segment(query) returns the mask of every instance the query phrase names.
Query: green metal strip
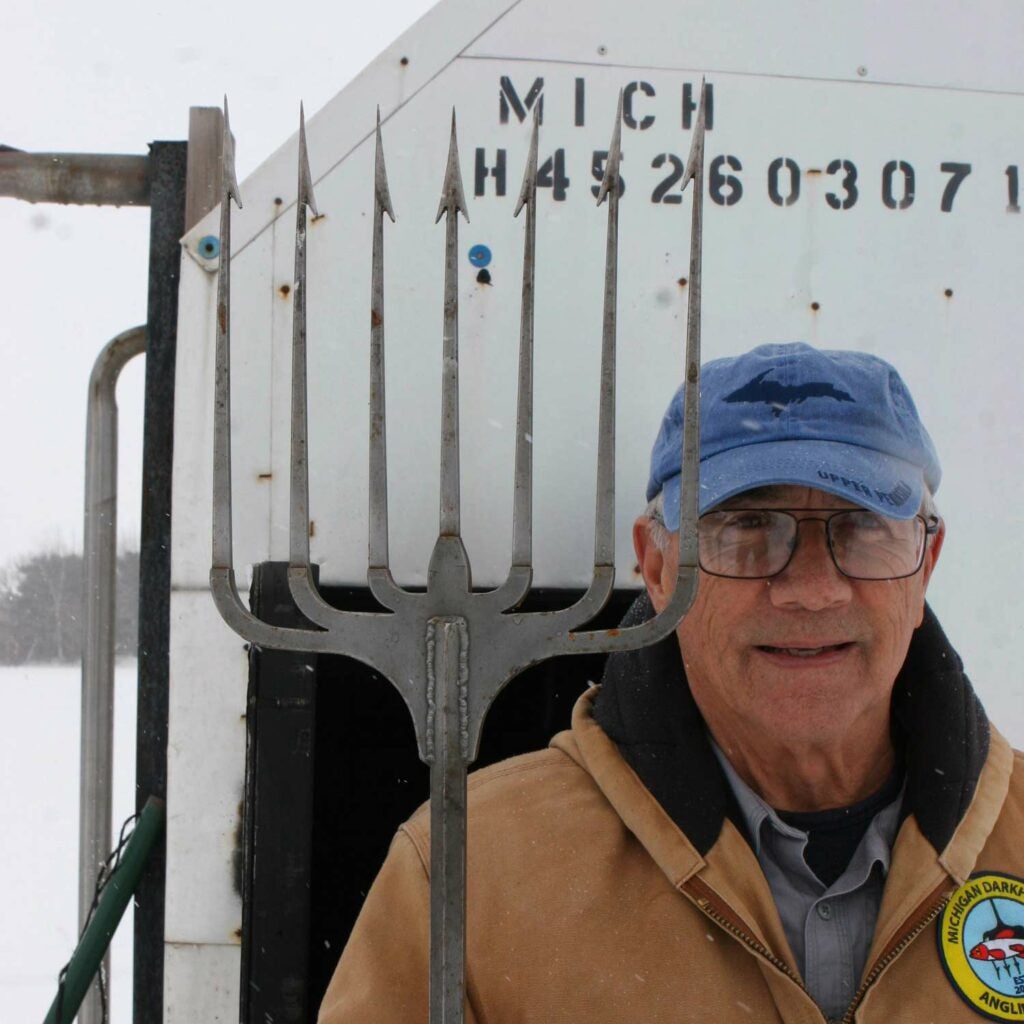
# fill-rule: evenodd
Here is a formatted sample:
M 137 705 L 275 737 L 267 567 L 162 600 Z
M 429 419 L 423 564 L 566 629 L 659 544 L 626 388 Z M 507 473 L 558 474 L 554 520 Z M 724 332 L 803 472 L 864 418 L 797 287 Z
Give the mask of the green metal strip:
M 147 859 L 164 826 L 164 801 L 151 796 L 147 800 L 125 847 L 119 864 L 104 887 L 94 913 L 81 937 L 68 965 L 62 1000 L 58 991 L 43 1024 L 71 1024 L 75 1017 L 138 883 Z M 58 1021 L 58 1003 L 61 1015 Z

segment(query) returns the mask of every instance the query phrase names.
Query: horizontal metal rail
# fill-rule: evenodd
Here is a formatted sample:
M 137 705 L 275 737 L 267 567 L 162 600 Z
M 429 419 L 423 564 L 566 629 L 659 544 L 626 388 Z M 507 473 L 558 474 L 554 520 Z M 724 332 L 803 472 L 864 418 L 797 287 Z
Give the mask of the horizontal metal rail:
M 0 147 L 0 196 L 17 198 L 33 203 L 50 203 L 84 205 L 150 206 L 149 157 L 144 155 L 47 153 L 31 153 Z

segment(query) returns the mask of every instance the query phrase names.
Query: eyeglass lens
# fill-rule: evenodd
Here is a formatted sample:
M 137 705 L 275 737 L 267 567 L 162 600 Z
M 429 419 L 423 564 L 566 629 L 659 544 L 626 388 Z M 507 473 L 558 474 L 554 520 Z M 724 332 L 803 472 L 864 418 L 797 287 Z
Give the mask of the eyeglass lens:
M 926 525 L 921 517 L 905 520 L 891 519 L 866 510 L 844 510 L 817 517 L 799 517 L 787 511 L 737 509 L 706 513 L 699 521 L 700 562 L 703 569 L 711 574 L 737 578 L 761 578 L 776 575 L 786 567 L 797 545 L 801 521 L 811 518 L 826 524 L 829 546 L 834 562 L 841 573 L 853 578 L 878 580 L 899 578 L 917 573 L 923 559 Z

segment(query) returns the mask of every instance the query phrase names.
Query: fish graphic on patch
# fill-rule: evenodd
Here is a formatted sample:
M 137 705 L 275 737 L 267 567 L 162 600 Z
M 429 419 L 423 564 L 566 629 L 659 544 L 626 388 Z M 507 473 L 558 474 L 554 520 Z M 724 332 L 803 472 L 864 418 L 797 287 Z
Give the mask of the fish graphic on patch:
M 1011 966 L 1015 966 L 1017 975 L 1024 971 L 1020 962 L 1024 955 L 1024 925 L 1019 924 L 1011 925 L 1007 924 L 1000 918 L 994 897 L 990 902 L 995 920 L 995 926 L 983 933 L 982 940 L 970 949 L 969 955 L 972 960 L 990 962 L 995 968 L 998 978 L 1001 965 L 1009 973 Z

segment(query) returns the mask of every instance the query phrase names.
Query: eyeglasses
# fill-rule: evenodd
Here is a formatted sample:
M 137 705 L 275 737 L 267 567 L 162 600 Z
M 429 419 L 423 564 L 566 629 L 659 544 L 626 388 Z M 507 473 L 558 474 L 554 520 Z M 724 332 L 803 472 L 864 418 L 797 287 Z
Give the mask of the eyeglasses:
M 814 509 L 808 511 L 829 512 L 827 516 L 796 515 L 804 510 L 750 509 L 729 509 L 710 512 L 700 517 L 698 525 L 700 567 L 708 574 L 729 578 L 756 579 L 775 576 L 786 568 L 796 550 L 800 525 L 810 521 L 825 523 L 829 552 L 838 571 L 846 577 L 863 580 L 889 580 L 915 575 L 922 567 L 928 536 L 938 533 L 940 521 L 934 516 L 930 521 L 919 515 L 909 520 L 897 520 L 864 509 Z

